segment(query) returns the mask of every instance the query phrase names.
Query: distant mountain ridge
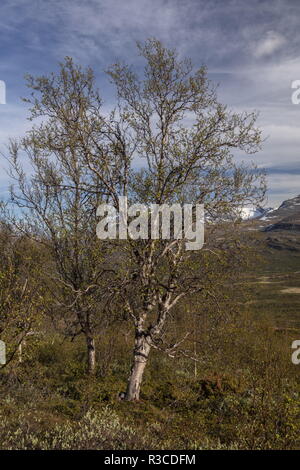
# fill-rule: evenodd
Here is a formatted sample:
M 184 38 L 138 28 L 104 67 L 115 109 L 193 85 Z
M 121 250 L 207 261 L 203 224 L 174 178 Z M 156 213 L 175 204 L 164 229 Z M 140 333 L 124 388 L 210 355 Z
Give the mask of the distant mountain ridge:
M 244 207 L 240 209 L 240 215 L 243 220 L 247 220 L 260 218 L 266 216 L 266 215 L 274 210 L 275 209 L 270 207 L 268 208 L 264 208 L 260 206 L 256 207 Z
M 278 209 L 270 212 L 266 218 L 266 222 L 272 222 L 272 224 L 268 224 L 263 231 L 289 230 L 294 231 L 300 231 L 300 194 L 294 198 L 286 200 L 280 205 Z
M 267 246 L 270 248 L 278 250 L 286 250 L 296 252 L 300 252 L 300 194 L 294 198 L 286 200 L 276 209 L 269 212 L 264 216 L 256 221 L 257 229 L 265 234 Z

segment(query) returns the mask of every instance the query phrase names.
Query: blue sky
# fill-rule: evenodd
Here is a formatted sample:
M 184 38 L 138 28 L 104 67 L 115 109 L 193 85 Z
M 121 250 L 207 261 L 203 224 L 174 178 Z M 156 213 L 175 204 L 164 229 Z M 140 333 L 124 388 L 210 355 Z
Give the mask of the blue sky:
M 259 123 L 267 139 L 261 152 L 253 158 L 259 166 L 268 169 L 268 205 L 276 205 L 284 199 L 300 194 L 300 105 L 291 104 L 291 81 L 300 80 L 300 3 L 295 0 L 251 0 L 170 0 L 0 0 L 0 32 L 1 38 L 0 79 L 5 81 L 7 88 L 7 104 L 0 106 L 0 146 L 2 150 L 9 136 L 22 135 L 30 125 L 26 118 L 27 110 L 20 98 L 28 93 L 24 83 L 24 73 L 40 75 L 57 69 L 57 65 L 67 54 L 83 65 L 91 65 L 95 71 L 98 84 L 107 105 L 110 106 L 111 94 L 104 71 L 109 64 L 121 59 L 137 65 L 136 41 L 154 37 L 163 41 L 167 46 L 176 47 L 180 55 L 191 57 L 195 65 L 207 64 L 210 79 L 219 83 L 219 99 L 234 110 L 260 110 Z M 9 182 L 4 170 L 4 162 L 0 161 L 0 197 L 5 197 Z

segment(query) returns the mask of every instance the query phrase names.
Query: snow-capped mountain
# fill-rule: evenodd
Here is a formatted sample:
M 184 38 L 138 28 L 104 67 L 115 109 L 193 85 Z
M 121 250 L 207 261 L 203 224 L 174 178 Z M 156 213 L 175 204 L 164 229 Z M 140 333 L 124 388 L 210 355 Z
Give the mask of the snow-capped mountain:
M 299 196 L 285 201 L 280 205 L 278 209 L 272 212 L 269 217 L 263 218 L 269 224 L 263 229 L 266 231 L 289 230 L 294 231 L 300 231 L 300 194 Z
M 299 259 L 294 257 L 300 252 L 300 194 L 297 197 L 286 200 L 281 204 L 279 208 L 273 211 L 265 217 L 260 218 L 257 223 L 258 225 L 258 230 L 263 233 L 266 238 L 267 246 L 273 250 L 278 250 L 284 252 L 284 251 L 293 253 L 293 258 L 295 263 L 299 263 Z
M 260 207 L 242 207 L 240 210 L 239 215 L 243 220 L 247 220 L 260 218 L 264 217 L 268 214 L 269 214 L 274 210 L 276 209 L 272 208 L 263 208 L 259 206 Z

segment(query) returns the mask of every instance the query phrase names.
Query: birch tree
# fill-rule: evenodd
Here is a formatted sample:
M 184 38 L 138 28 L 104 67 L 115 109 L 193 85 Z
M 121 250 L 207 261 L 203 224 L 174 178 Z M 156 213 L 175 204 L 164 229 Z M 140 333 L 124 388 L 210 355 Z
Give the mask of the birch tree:
M 169 239 L 128 239 L 119 241 L 119 250 L 123 250 L 123 281 L 119 287 L 118 294 L 134 326 L 134 343 L 132 364 L 125 396 L 125 400 L 139 400 L 142 379 L 152 348 L 172 354 L 185 338 L 178 334 L 177 341 L 171 345 L 165 344 L 168 321 L 175 307 L 179 309 L 184 299 L 208 288 L 205 275 L 209 270 L 209 263 L 222 263 L 222 256 L 227 248 L 218 243 L 213 228 L 217 222 L 229 220 L 245 204 L 255 204 L 262 200 L 265 189 L 264 178 L 251 163 L 237 164 L 233 152 L 239 156 L 253 154 L 260 149 L 261 133 L 256 126 L 257 115 L 251 112 L 237 113 L 231 111 L 218 102 L 215 88 L 208 79 L 205 66 L 195 70 L 189 58 L 180 60 L 176 51 L 167 49 L 157 40 L 151 39 L 137 47 L 146 64 L 142 75 L 136 74 L 132 67 L 120 63 L 114 64 L 107 72 L 116 90 L 117 105 L 110 115 L 103 120 L 101 134 L 96 130 L 93 137 L 98 146 L 87 147 L 83 138 L 81 142 L 83 164 L 102 181 L 109 202 L 119 211 L 119 196 L 126 196 L 129 204 L 140 203 L 146 212 L 152 204 L 204 204 L 210 235 L 204 248 L 197 253 L 186 250 L 186 232 L 181 240 L 173 236 Z
M 79 142 L 79 133 L 85 129 L 85 143 L 89 144 L 87 122 L 97 125 L 97 114 L 101 104 L 100 96 L 93 89 L 93 74 L 91 70 L 83 71 L 68 58 L 61 64 L 59 72 L 48 77 L 27 77 L 27 83 L 32 93 L 25 101 L 31 105 L 30 118 L 35 124 L 25 137 L 10 142 L 8 159 L 10 164 L 9 171 L 12 181 L 10 202 L 17 208 L 17 216 L 13 220 L 15 226 L 18 230 L 44 246 L 49 256 L 43 272 L 51 301 L 46 303 L 45 308 L 67 336 L 72 339 L 81 334 L 85 336 L 87 351 L 87 367 L 90 374 L 95 372 L 96 361 L 95 330 L 105 324 L 104 305 L 104 271 L 108 279 L 110 270 L 103 268 L 103 252 L 95 237 L 96 209 L 101 199 L 101 189 L 98 178 L 81 164 Z M 89 114 L 89 121 L 85 120 Z

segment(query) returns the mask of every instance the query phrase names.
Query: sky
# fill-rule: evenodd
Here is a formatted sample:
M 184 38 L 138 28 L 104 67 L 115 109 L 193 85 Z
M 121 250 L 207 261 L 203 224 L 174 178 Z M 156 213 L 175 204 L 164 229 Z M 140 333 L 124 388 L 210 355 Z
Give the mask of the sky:
M 39 76 L 57 70 L 58 64 L 66 56 L 72 56 L 77 63 L 94 68 L 98 86 L 107 106 L 111 105 L 112 96 L 104 70 L 118 59 L 138 67 L 140 59 L 137 54 L 136 42 L 152 37 L 159 39 L 168 47 L 176 48 L 180 57 L 190 57 L 196 67 L 205 64 L 208 68 L 208 77 L 218 85 L 218 99 L 235 111 L 259 111 L 259 123 L 265 139 L 262 150 L 252 157 L 258 166 L 267 170 L 268 180 L 268 206 L 276 206 L 284 200 L 300 194 L 300 104 L 292 104 L 292 82 L 300 79 L 300 1 L 293 0 L 176 0 L 0 0 L 0 79 L 6 83 L 6 104 L 0 104 L 0 148 L 5 154 L 5 146 L 9 137 L 22 136 L 32 124 L 27 120 L 28 108 L 20 99 L 29 95 L 23 76 L 28 73 Z M 0 198 L 5 198 L 9 184 L 4 161 L 0 160 Z

